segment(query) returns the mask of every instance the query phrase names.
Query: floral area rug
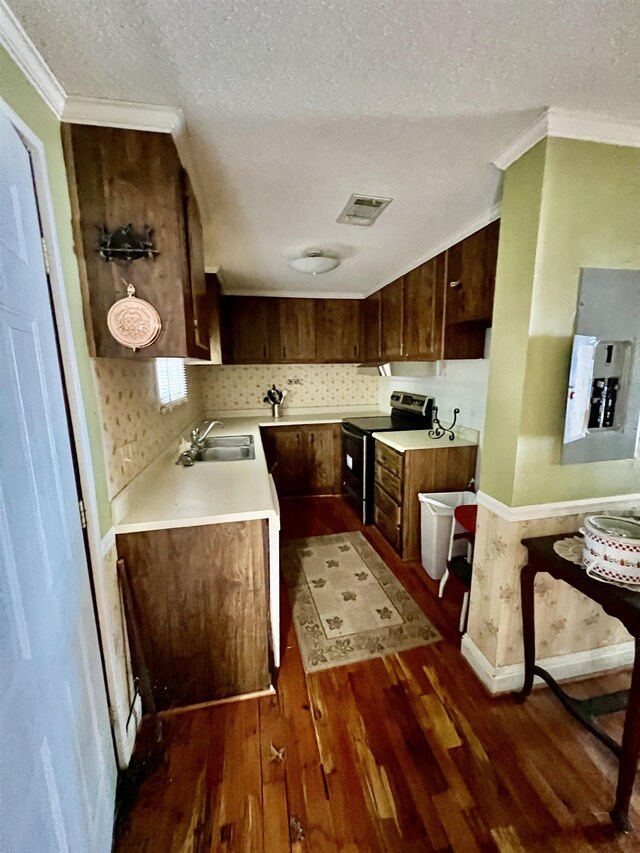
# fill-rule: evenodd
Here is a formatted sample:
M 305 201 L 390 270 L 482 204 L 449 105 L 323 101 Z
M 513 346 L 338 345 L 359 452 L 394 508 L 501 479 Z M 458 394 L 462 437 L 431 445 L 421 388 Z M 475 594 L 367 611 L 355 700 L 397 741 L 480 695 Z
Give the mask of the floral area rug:
M 386 655 L 433 642 L 442 638 L 406 590 L 359 531 L 290 541 L 284 544 L 282 558 L 282 572 L 290 597 L 295 627 L 306 673 Z

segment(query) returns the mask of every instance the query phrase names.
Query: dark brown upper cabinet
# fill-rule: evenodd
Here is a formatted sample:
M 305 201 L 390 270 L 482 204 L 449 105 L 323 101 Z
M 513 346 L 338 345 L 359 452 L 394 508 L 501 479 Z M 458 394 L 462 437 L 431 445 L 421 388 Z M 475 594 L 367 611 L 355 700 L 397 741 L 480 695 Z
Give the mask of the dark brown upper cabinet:
M 360 313 L 361 301 L 350 299 L 316 299 L 315 304 L 315 362 L 320 363 L 345 363 L 356 362 L 361 359 L 360 348 Z
M 442 332 L 444 299 L 443 286 L 446 259 L 443 253 L 414 269 L 404 276 L 403 313 L 403 357 L 407 360 L 436 360 L 442 358 Z
M 104 127 L 62 124 L 62 136 L 70 194 L 75 247 L 78 260 L 90 354 L 99 357 L 183 357 L 210 360 L 211 303 L 204 272 L 202 229 L 196 200 L 170 135 Z M 113 303 L 127 295 L 125 281 L 135 287 L 137 296 L 150 302 L 160 314 L 162 329 L 159 337 L 150 347 L 134 351 L 118 343 L 107 329 L 107 314 Z M 110 231 L 130 224 L 137 233 L 151 228 L 153 245 L 157 252 L 154 259 L 106 260 L 99 254 L 100 228 Z
M 253 364 L 278 363 L 280 354 L 277 338 L 277 324 L 279 323 L 278 300 L 260 297 L 240 296 L 224 296 L 222 300 L 223 308 L 223 362 L 235 364 Z
M 260 364 L 267 363 L 350 363 L 360 360 L 360 300 L 284 298 L 273 297 L 223 296 L 224 338 L 223 362 L 228 363 Z
M 403 276 L 388 285 L 380 291 L 381 333 L 381 359 L 387 361 L 402 360 L 404 351 L 403 340 L 404 325 L 403 321 L 404 303 L 404 287 Z
M 479 231 L 462 240 L 447 251 L 446 325 L 468 322 L 477 322 L 490 325 L 492 317 L 499 231 L 499 221 L 495 221 Z
M 278 343 L 278 349 L 275 360 L 284 363 L 309 363 L 315 361 L 315 349 L 316 335 L 314 311 L 314 299 L 278 298 L 276 308 L 278 315 L 278 323 L 274 330 L 276 334 Z

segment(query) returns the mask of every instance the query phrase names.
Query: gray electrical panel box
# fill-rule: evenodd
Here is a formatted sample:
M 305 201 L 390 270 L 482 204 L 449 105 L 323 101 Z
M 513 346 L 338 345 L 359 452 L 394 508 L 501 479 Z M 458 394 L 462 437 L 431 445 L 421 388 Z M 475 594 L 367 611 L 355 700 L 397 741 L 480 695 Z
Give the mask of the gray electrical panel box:
M 638 435 L 640 427 L 640 270 L 623 270 L 586 268 L 581 271 L 580 287 L 568 391 L 562 460 L 566 464 L 633 458 L 638 451 Z

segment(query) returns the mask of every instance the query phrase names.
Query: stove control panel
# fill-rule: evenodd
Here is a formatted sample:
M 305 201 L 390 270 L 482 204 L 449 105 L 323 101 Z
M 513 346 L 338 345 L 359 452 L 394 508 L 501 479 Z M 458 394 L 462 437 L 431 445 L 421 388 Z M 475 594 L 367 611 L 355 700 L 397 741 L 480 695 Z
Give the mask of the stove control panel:
M 393 391 L 390 402 L 392 409 L 411 413 L 415 415 L 421 415 L 428 416 L 431 412 L 433 406 L 435 402 L 435 398 L 425 395 L 412 394 L 405 392 Z

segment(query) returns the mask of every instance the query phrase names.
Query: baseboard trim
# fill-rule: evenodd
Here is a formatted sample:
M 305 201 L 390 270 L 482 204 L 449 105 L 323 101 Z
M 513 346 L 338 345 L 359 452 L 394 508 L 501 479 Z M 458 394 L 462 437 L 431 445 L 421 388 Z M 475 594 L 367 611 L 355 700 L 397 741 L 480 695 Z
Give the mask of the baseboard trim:
M 536 663 L 547 671 L 557 681 L 581 677 L 632 665 L 634 658 L 634 641 L 629 641 L 619 644 L 537 660 Z M 494 695 L 519 690 L 522 686 L 524 674 L 524 663 L 495 667 L 466 633 L 462 638 L 461 652 L 477 676 L 490 693 Z M 536 677 L 533 684 L 543 684 L 542 680 Z
M 640 493 L 592 498 L 510 507 L 480 489 L 477 496 L 477 502 L 498 516 L 510 522 L 514 522 L 558 516 L 589 512 L 596 512 L 612 506 L 622 509 L 626 509 L 640 506 Z
M 168 717 L 197 710 L 216 707 L 222 705 L 260 698 L 276 694 L 275 686 L 271 685 L 266 689 L 210 701 L 158 712 L 159 718 Z

